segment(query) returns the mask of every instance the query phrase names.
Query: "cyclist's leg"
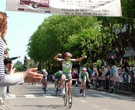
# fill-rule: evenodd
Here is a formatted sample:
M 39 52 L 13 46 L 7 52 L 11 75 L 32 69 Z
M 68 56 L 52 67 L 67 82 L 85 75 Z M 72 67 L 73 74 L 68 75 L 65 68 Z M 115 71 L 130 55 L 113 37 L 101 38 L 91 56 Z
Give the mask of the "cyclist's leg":
M 63 96 L 65 93 L 65 82 L 66 76 L 64 74 L 61 76 L 61 80 L 62 90 Z
M 68 83 L 69 83 L 69 89 L 68 87 L 69 91 L 69 97 L 71 97 L 72 93 L 71 95 L 72 89 L 72 80 L 70 79 Z
M 68 93 L 69 97 L 69 103 L 73 102 L 72 101 L 72 76 L 70 72 L 68 75 L 67 73 L 67 79 L 69 79 L 68 83 L 69 95 Z
M 80 79 L 80 94 L 82 92 L 83 86 L 83 81 L 84 80 Z
M 45 89 L 45 87 L 47 91 L 47 78 L 44 78 L 42 81 L 43 89 Z
M 43 77 L 42 82 L 42 87 L 44 90 L 44 81 L 45 79 Z
M 53 74 L 52 78 L 54 81 L 54 85 L 56 91 L 57 86 L 56 85 L 56 78 Z
M 83 89 L 86 89 L 86 80 L 84 80 L 83 83 Z
M 46 90 L 48 90 L 47 87 L 47 79 L 45 79 L 45 84 Z

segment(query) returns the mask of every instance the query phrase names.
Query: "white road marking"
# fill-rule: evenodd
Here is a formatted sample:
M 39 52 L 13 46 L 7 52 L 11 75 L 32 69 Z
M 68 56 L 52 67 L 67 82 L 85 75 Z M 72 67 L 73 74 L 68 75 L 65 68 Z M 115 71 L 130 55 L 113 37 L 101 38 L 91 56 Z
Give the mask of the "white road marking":
M 87 103 L 87 102 L 83 100 L 79 100 L 82 101 L 80 102 Z
M 99 97 L 104 97 L 104 95 L 96 94 L 92 94 L 92 96 Z
M 86 101 L 76 98 L 74 98 L 74 99 L 84 103 L 88 103 Z M 92 106 L 96 108 L 100 108 L 100 106 L 92 104 Z M 109 109 L 103 108 L 100 109 L 103 110 L 107 110 Z
M 32 94 L 25 94 L 24 96 L 27 98 L 35 98 L 37 97 Z
M 26 94 L 19 96 L 15 97 L 17 96 L 14 94 L 10 94 L 8 95 L 9 97 L 7 98 L 11 99 L 16 98 L 21 98 L 19 97 L 23 98 L 21 97 L 28 98 L 41 98 L 39 97 L 48 98 L 57 98 L 59 97 L 52 96 L 49 94 L 43 94 L 40 96 L 39 96 L 32 94 Z
M 84 103 L 88 103 L 86 101 L 78 99 L 79 98 L 74 98 L 74 99 Z
M 51 96 L 45 96 L 45 98 L 55 98 L 57 97 Z
M 7 98 L 16 98 L 16 95 L 14 94 L 8 94 L 9 97 Z

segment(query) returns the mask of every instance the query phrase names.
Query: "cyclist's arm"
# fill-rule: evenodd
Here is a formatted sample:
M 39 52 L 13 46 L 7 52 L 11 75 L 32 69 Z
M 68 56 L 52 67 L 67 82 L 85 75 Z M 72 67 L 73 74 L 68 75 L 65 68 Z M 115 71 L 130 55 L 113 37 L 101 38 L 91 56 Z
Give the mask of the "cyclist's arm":
M 61 61 L 63 61 L 63 59 L 58 57 L 61 57 L 61 55 L 60 53 L 58 54 L 54 57 L 54 60 Z
M 81 71 L 79 74 L 79 82 L 81 79 Z
M 86 58 L 87 58 L 87 56 L 83 56 L 78 58 L 77 58 L 73 61 L 80 61 Z
M 89 75 L 87 71 L 87 76 L 86 76 L 88 81 L 90 82 Z

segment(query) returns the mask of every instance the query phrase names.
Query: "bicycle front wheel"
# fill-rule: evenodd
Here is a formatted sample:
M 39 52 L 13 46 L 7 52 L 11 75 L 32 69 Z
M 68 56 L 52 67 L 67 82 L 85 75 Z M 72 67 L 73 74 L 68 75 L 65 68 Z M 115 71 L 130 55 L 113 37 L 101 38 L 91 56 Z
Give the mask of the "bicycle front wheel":
M 68 98 L 67 87 L 65 82 L 65 94 L 63 95 L 64 105 L 65 107 L 67 104 Z
M 84 88 L 83 93 L 83 97 L 86 98 L 86 90 Z
M 72 106 L 72 96 L 70 97 L 68 97 L 68 108 L 70 109 Z

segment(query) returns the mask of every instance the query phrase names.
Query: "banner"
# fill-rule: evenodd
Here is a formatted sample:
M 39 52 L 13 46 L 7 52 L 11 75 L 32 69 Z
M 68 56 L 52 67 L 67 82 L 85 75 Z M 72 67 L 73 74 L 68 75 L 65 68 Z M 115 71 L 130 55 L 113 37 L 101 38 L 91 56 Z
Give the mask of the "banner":
M 117 17 L 122 16 L 121 7 L 121 1 L 119 0 L 7 0 L 6 3 L 6 9 L 9 11 L 15 11 L 30 12 L 39 13 L 43 13 L 47 14 L 47 13 L 51 14 L 64 15 L 88 16 L 115 16 Z

